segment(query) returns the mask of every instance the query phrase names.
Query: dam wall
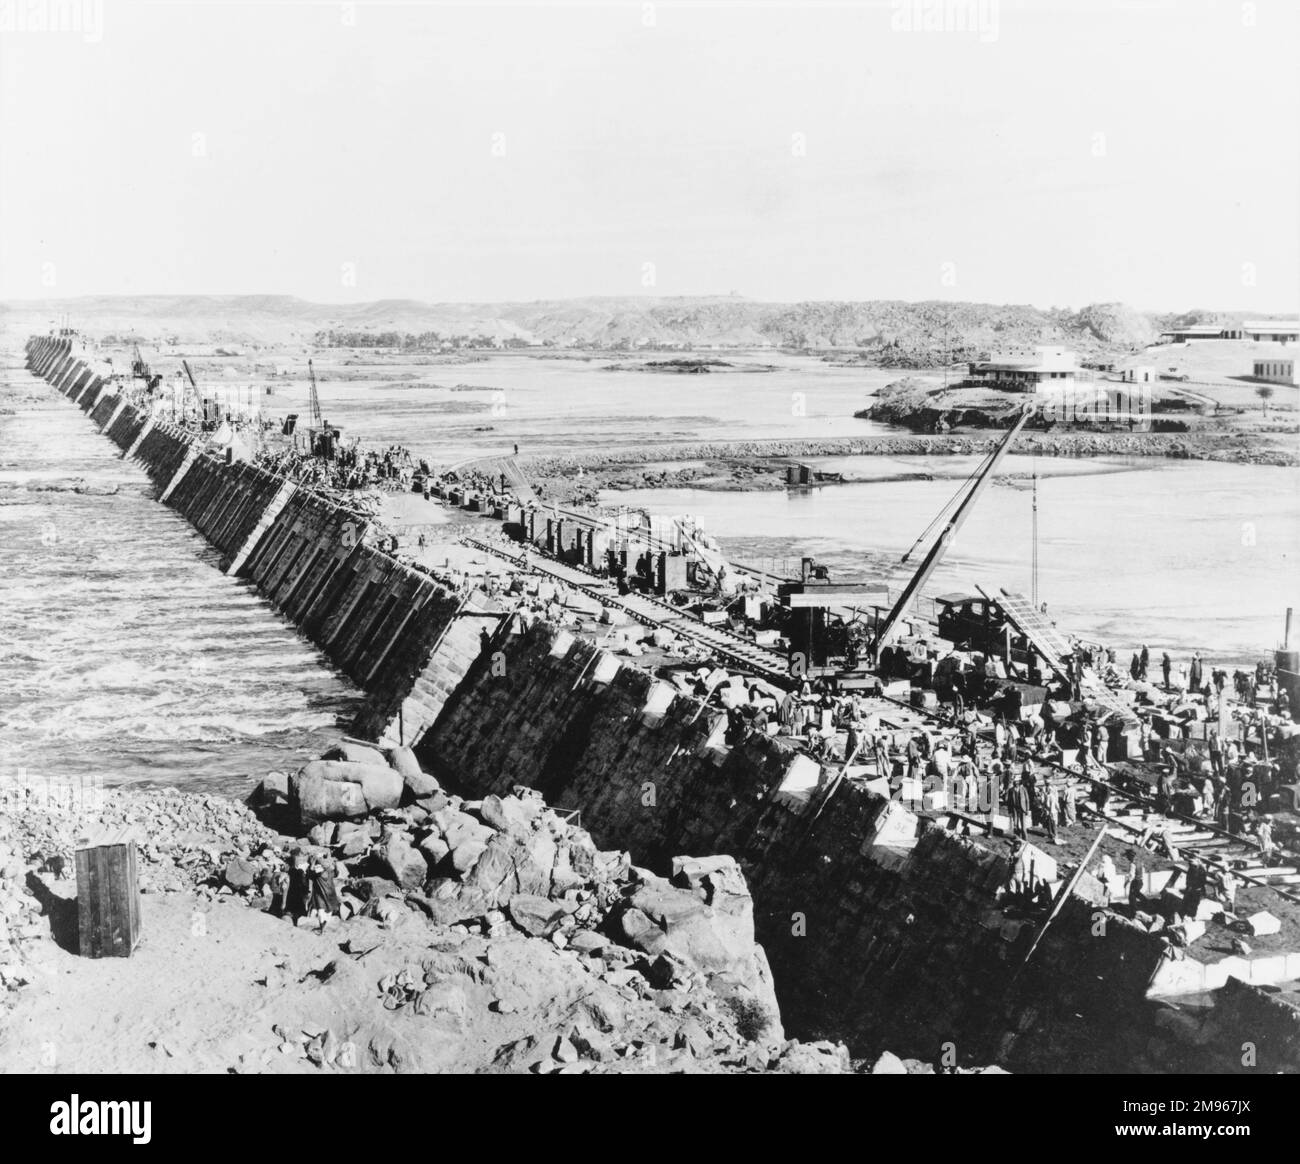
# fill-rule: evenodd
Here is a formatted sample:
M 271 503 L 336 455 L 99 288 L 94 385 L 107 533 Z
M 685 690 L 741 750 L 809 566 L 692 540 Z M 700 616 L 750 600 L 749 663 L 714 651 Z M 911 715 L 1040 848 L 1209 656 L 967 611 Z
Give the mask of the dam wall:
M 415 678 L 426 670 L 434 644 L 441 641 L 466 600 L 434 579 L 366 542 L 369 524 L 364 516 L 247 462 L 226 460 L 205 450 L 202 440 L 133 404 L 114 385 L 98 376 L 66 339 L 40 338 L 27 344 L 28 367 L 77 404 L 125 456 L 139 463 L 159 489 L 159 499 L 185 517 L 220 553 L 223 570 L 250 583 L 319 647 L 332 663 L 372 697 L 374 707 L 363 714 L 382 726 L 396 720 L 394 735 L 401 736 L 400 708 Z
M 720 712 L 559 627 L 523 621 L 478 592 L 459 593 L 368 543 L 365 517 L 261 468 L 211 455 L 192 435 L 148 414 L 103 382 L 59 340 L 37 339 L 28 346 L 29 365 L 82 407 L 119 449 L 146 468 L 163 502 L 187 518 L 221 554 L 222 569 L 255 587 L 370 696 L 357 731 L 371 739 L 414 744 L 427 769 L 471 797 L 533 786 L 557 809 L 574 811 L 600 845 L 629 849 L 638 863 L 664 873 L 678 854 L 730 853 L 740 861 L 754 893 L 756 930 L 771 962 L 787 1027 L 803 1036 L 831 1035 L 866 1055 L 887 1045 L 901 1054 L 953 1062 L 997 1062 L 1035 1070 L 1125 1069 L 1142 1055 L 1154 1056 L 1148 986 L 1169 955 L 1165 939 L 1119 917 L 1072 896 L 1047 930 L 1009 910 L 1005 892 L 1021 870 L 1006 843 L 962 837 L 857 784 L 821 781 L 818 765 L 782 739 L 756 735 L 729 747 Z
M 848 1039 L 851 1046 L 903 1048 L 907 1054 L 942 1056 L 943 1049 L 1061 1070 L 1056 1058 L 1043 1065 L 1044 1031 L 1053 1030 L 1052 1054 L 1088 1015 L 1103 1029 L 1123 1032 L 1115 1011 L 1129 1008 L 1141 1028 L 1147 987 L 1165 957 L 1163 942 L 1132 923 L 1111 915 L 1099 937 L 1093 909 L 1074 901 L 1057 918 L 1027 965 L 1023 964 L 1038 927 L 1009 918 L 1002 895 L 1014 872 L 1009 856 L 922 820 L 896 803 L 847 782 L 801 796 L 781 789 L 790 784 L 799 753 L 783 740 L 754 734 L 734 748 L 721 742 L 726 719 L 665 683 L 562 631 L 539 623 L 476 661 L 417 752 L 430 770 L 473 795 L 504 794 L 516 783 L 537 788 L 556 808 L 580 811 L 581 824 L 603 845 L 630 849 L 641 864 L 664 870 L 676 853 L 728 853 L 738 858 L 754 890 L 756 929 L 770 959 L 786 1021 L 793 1029 Z

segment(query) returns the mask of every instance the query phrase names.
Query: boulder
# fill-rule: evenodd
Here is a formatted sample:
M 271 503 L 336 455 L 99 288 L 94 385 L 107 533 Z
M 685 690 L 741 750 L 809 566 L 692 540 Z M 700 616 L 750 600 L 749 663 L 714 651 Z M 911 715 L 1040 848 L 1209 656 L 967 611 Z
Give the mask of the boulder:
M 880 1055 L 871 1068 L 871 1075 L 882 1074 L 907 1075 L 907 1069 L 901 1059 L 889 1051 L 885 1051 Z
M 575 907 L 573 903 L 551 901 L 547 898 L 526 894 L 517 894 L 509 900 L 508 911 L 513 922 L 529 935 L 535 937 L 544 937 L 552 934 Z
M 422 854 L 429 868 L 433 869 L 441 863 L 450 853 L 450 847 L 440 833 L 434 833 L 430 834 L 420 841 L 417 847 Z
M 262 780 L 249 798 L 250 807 L 259 808 L 276 808 L 288 805 L 290 797 L 290 779 L 287 773 L 277 771 L 268 773 Z
M 334 746 L 322 754 L 321 759 L 328 761 L 342 761 L 373 766 L 383 766 L 387 763 L 383 754 L 379 749 L 363 744 L 345 741 Z
M 580 953 L 596 953 L 606 948 L 611 942 L 603 935 L 591 930 L 579 930 L 571 936 L 568 947 Z
M 334 844 L 338 855 L 344 858 L 358 857 L 369 849 L 371 842 L 371 836 L 368 829 L 362 826 L 352 825 L 345 822 L 338 827 Z
M 850 1056 L 846 1045 L 827 1041 L 804 1043 L 795 1040 L 786 1046 L 774 1068 L 778 1073 L 799 1074 L 852 1074 L 852 1069 Z
M 440 831 L 449 847 L 454 853 L 463 847 L 477 849 L 475 860 L 494 835 L 493 830 L 466 813 L 448 808 L 434 814 L 430 817 L 429 824 Z M 461 872 L 465 871 L 472 865 L 472 861 L 462 868 L 458 865 Z
M 451 849 L 451 863 L 457 873 L 463 876 L 467 874 L 477 863 L 487 847 L 487 842 L 473 836 L 465 836 Z
M 554 842 L 547 838 L 551 845 L 527 843 L 505 833 L 496 833 L 491 836 L 478 860 L 466 875 L 465 881 L 494 899 L 503 901 L 518 893 L 547 897 L 551 888 L 550 867 L 546 860 L 554 858 Z M 544 834 L 535 834 L 540 839 Z
M 415 801 L 431 796 L 440 790 L 440 785 L 433 777 L 424 773 L 412 749 L 408 747 L 400 747 L 387 750 L 384 754 L 390 767 L 400 775 L 408 792 L 408 799 Z
M 665 880 L 646 873 L 617 920 L 629 945 L 651 956 L 669 955 L 690 969 L 705 975 L 715 992 L 756 1006 L 754 1027 L 763 1027 L 762 1039 L 780 1038 L 779 1010 L 767 958 L 754 938 L 753 903 L 741 871 L 733 859 L 724 857 L 695 861 L 682 857 L 673 863 L 678 876 L 699 886 L 696 891 L 678 887 Z
M 237 856 L 228 861 L 223 871 L 223 878 L 226 884 L 237 890 L 250 887 L 254 883 L 258 870 L 257 864 L 244 858 Z
M 290 804 L 300 823 L 308 827 L 327 820 L 356 820 L 365 817 L 369 811 L 361 785 L 341 781 L 327 780 L 320 773 L 309 773 L 305 769 L 290 780 Z
M 498 831 L 512 834 L 523 837 L 532 832 L 533 822 L 540 813 L 542 807 L 535 802 L 525 801 L 515 797 L 502 798 L 496 795 L 490 795 L 483 800 L 479 810 L 480 817 L 485 824 Z
M 333 844 L 337 825 L 333 822 L 322 822 L 311 829 L 308 834 L 308 839 L 312 844 L 324 847 L 328 847 Z
M 648 954 L 667 949 L 691 967 L 708 974 L 726 972 L 738 962 L 752 956 L 752 929 L 748 944 L 729 941 L 730 937 L 715 926 L 712 911 L 695 895 L 675 888 L 666 882 L 657 879 L 638 888 L 631 898 L 629 913 L 639 914 L 652 924 L 649 930 L 639 918 L 632 920 L 636 933 L 628 933 L 629 941 Z
M 393 833 L 376 850 L 376 856 L 393 880 L 406 889 L 416 889 L 422 885 L 428 874 L 429 868 L 424 855 L 418 850 L 409 845 L 403 834 Z
M 302 774 L 318 775 L 326 781 L 351 783 L 360 786 L 367 806 L 370 811 L 397 807 L 401 800 L 404 784 L 401 776 L 381 760 L 380 766 L 346 761 L 315 761 L 302 768 Z

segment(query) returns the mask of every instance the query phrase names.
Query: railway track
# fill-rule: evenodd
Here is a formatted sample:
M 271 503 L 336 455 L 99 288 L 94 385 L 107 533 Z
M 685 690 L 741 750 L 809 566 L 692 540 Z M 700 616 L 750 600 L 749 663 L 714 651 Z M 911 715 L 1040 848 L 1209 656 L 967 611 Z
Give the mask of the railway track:
M 526 554 L 516 555 L 471 536 L 464 536 L 462 542 L 522 569 L 554 578 L 604 604 L 624 611 L 639 622 L 665 629 L 702 647 L 729 664 L 753 671 L 769 681 L 789 683 L 789 665 L 785 656 L 763 647 L 728 630 L 708 625 L 683 613 L 680 609 L 660 600 L 637 594 L 620 595 L 614 585 L 581 568 Z
M 1291 887 L 1300 887 L 1300 864 L 1268 865 L 1257 842 L 1232 834 L 1199 820 L 1158 809 L 1154 799 L 1122 790 L 1109 781 L 1081 774 L 1050 761 L 1034 762 L 1055 772 L 1057 787 L 1076 793 L 1104 787 L 1109 795 L 1105 814 L 1091 810 L 1097 819 L 1124 830 L 1136 842 L 1161 836 L 1179 855 L 1168 859 L 1172 867 L 1186 869 L 1186 857 L 1195 856 L 1213 868 L 1227 869 L 1241 882 L 1270 890 L 1288 901 L 1300 903 L 1300 895 Z M 791 679 L 785 657 L 720 628 L 706 625 L 667 603 L 642 595 L 619 595 L 614 585 L 578 567 L 524 553 L 516 554 L 468 535 L 463 543 L 521 569 L 556 579 L 605 605 L 622 610 L 637 621 L 666 629 L 704 648 L 728 664 L 750 670 L 775 683 L 788 687 Z M 874 697 L 944 727 L 950 726 L 940 716 L 884 695 Z M 954 812 L 948 815 L 991 828 L 991 821 Z

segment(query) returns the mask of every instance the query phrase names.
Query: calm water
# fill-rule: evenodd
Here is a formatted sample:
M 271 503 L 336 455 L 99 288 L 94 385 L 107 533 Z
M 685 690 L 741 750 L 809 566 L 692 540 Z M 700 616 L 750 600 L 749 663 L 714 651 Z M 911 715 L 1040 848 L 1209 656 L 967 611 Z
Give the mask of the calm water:
M 845 437 L 886 431 L 879 426 L 853 417 L 875 389 L 900 377 L 896 371 L 834 367 L 817 360 L 766 353 L 722 357 L 737 367 L 776 366 L 771 372 L 722 371 L 693 375 L 607 370 L 614 357 L 586 360 L 501 356 L 474 363 L 430 366 L 386 366 L 388 373 L 414 372 L 419 379 L 403 383 L 389 378 L 349 382 L 332 379 L 329 363 L 319 365 L 323 415 L 351 435 L 370 443 L 399 442 L 440 464 L 509 451 L 517 441 L 522 453 L 551 453 L 636 446 L 648 442 Z M 306 409 L 306 386 L 281 386 L 269 408 L 276 414 Z
M 1180 461 L 1116 460 L 1089 464 L 1094 471 L 1075 476 L 1080 463 L 1038 460 L 1040 470 L 1067 472 L 1039 482 L 1039 595 L 1061 626 L 1126 650 L 1143 641 L 1157 651 L 1208 650 L 1216 659 L 1250 661 L 1279 645 L 1286 606 L 1300 607 L 1300 474 L 1288 469 Z M 737 562 L 795 559 L 807 553 L 832 566 L 832 577 L 881 576 L 896 587 L 908 574 L 897 562 L 961 483 L 948 478 L 933 481 L 897 480 L 829 487 L 805 492 L 748 494 L 682 490 L 608 493 L 604 500 L 699 518 Z M 1031 493 L 1018 482 L 992 485 L 976 505 L 927 590 L 931 596 L 982 585 L 992 593 L 1000 586 L 1030 594 L 1032 532 Z M 890 458 L 898 473 L 940 469 L 933 459 Z M 975 461 L 943 462 L 944 470 L 964 477 Z M 1032 458 L 1007 458 L 1008 472 L 1025 473 Z
M 0 410 L 30 391 L 46 398 L 40 407 L 19 404 L 14 415 L 0 415 L 0 763 L 7 772 L 24 767 L 29 776 L 103 776 L 106 783 L 157 782 L 243 793 L 269 769 L 298 767 L 338 737 L 337 719 L 354 713 L 359 694 L 245 583 L 226 578 L 217 567 L 217 555 L 179 515 L 154 501 L 157 490 L 139 466 L 121 461 L 116 447 L 77 409 L 13 365 L 0 373 Z M 27 485 L 69 476 L 120 489 L 113 497 L 28 491 Z

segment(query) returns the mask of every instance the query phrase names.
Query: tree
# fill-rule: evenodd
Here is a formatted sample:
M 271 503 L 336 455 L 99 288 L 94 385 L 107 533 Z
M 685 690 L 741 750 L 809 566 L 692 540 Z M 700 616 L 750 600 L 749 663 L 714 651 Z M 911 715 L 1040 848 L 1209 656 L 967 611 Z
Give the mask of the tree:
M 1262 400 L 1264 413 L 1266 414 L 1268 410 L 1268 401 L 1274 394 L 1274 387 L 1267 385 L 1262 385 L 1257 387 L 1255 391 L 1257 396 Z

